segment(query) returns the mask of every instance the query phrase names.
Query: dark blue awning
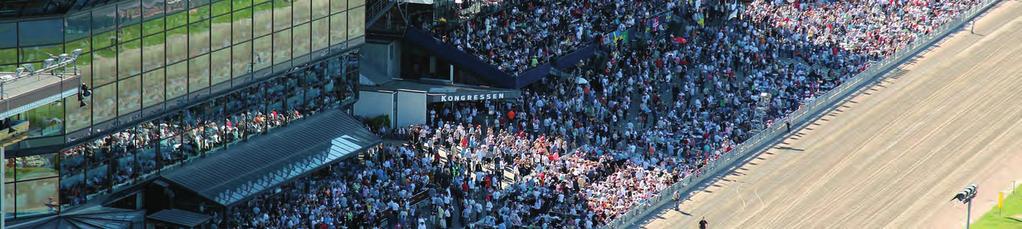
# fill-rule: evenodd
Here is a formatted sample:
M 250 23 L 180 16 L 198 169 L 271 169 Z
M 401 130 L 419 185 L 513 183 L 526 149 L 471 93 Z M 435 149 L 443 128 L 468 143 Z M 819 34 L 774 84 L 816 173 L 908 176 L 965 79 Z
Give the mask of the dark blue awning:
M 262 136 L 257 137 L 165 174 L 162 179 L 169 181 L 224 206 L 230 206 L 248 197 L 324 166 L 340 160 L 379 144 L 382 140 L 365 129 L 361 122 L 338 110 L 323 112 L 280 128 Z

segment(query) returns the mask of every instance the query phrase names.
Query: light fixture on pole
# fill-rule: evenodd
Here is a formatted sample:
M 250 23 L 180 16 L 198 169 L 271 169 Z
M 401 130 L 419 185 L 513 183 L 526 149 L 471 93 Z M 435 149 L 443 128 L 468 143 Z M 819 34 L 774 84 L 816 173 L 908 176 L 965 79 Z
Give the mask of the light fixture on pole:
M 953 197 L 952 200 L 957 200 L 963 203 L 967 204 L 966 220 L 965 229 L 969 229 L 970 225 L 971 207 L 973 198 L 975 197 L 978 191 L 976 184 L 971 184 L 964 189 Z

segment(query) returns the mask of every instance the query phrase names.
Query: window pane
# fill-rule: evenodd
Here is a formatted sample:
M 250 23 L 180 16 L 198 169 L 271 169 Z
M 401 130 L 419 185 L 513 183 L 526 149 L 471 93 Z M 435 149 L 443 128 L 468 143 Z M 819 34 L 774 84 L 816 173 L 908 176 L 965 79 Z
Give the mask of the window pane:
M 365 7 L 358 7 L 352 9 L 348 11 L 349 24 L 348 25 L 348 33 L 349 37 L 354 38 L 360 37 L 364 34 L 365 26 Z
M 55 176 L 54 178 L 44 179 L 17 183 L 16 188 L 17 197 L 12 201 L 16 201 L 17 209 L 16 215 L 19 217 L 42 214 L 52 213 L 56 213 L 56 209 L 49 206 L 57 206 L 58 196 L 58 180 Z
M 99 33 L 92 37 L 93 41 L 93 49 L 98 49 L 108 47 L 114 44 L 118 41 L 116 36 L 118 32 L 114 30 L 110 30 L 105 32 Z
M 291 21 L 292 17 L 290 1 L 288 0 L 273 0 L 273 19 L 274 31 L 277 31 L 291 27 Z
M 140 74 L 141 72 L 141 40 L 134 40 L 120 45 L 118 60 L 118 75 L 121 79 Z
M 293 16 L 294 24 L 304 23 L 309 21 L 311 16 L 311 0 L 295 0 L 293 4 Z
M 167 63 L 175 63 L 186 59 L 188 55 L 187 49 L 188 45 L 187 27 L 179 27 L 181 28 L 174 29 L 167 32 L 166 43 Z
M 254 32 L 255 36 L 260 36 L 265 35 L 270 33 L 272 28 L 272 12 L 273 8 L 271 3 L 265 3 L 265 4 L 254 6 Z
M 188 20 L 188 16 L 187 11 L 182 11 L 177 13 L 169 14 L 166 18 L 166 28 L 175 28 L 186 25 Z
M 57 101 L 33 109 L 24 113 L 20 119 L 29 121 L 29 137 L 44 137 L 55 136 L 63 134 L 64 112 L 64 107 L 61 101 Z
M 91 16 L 89 12 L 85 12 L 74 15 L 67 17 L 67 25 L 64 32 L 66 40 L 71 40 L 88 37 L 90 32 L 91 26 Z
M 329 7 L 330 1 L 331 0 L 312 0 L 312 7 L 311 5 L 312 13 L 312 18 L 313 20 L 321 18 L 329 15 L 330 5 Z
M 331 0 L 330 11 L 333 13 L 342 12 L 347 10 L 347 0 Z
M 21 46 L 27 46 L 46 45 L 58 43 L 63 43 L 63 21 L 58 19 L 47 20 L 25 21 L 19 23 L 19 42 Z
M 93 68 L 92 61 L 92 53 L 86 53 L 81 55 L 80 55 L 76 61 L 77 63 L 77 69 L 81 74 L 82 82 L 87 84 L 91 86 L 92 84 L 93 75 L 92 66 Z
M 4 194 L 3 192 L 4 197 L 3 206 L 4 218 L 8 218 L 14 215 L 15 209 L 15 188 L 14 183 L 4 183 Z
M 264 36 L 254 40 L 254 52 L 253 61 L 255 64 L 255 71 L 257 71 L 270 66 L 272 58 L 272 45 L 271 36 Z
M 205 5 L 198 7 L 194 7 L 188 11 L 189 17 L 189 23 L 192 23 L 201 21 L 209 18 L 209 5 Z
M 348 5 L 353 8 L 359 6 L 365 5 L 365 0 L 349 0 Z
M 211 50 L 216 50 L 220 49 L 224 47 L 230 46 L 231 42 L 231 14 L 215 17 L 212 21 L 211 46 Z
M 169 15 L 178 12 L 180 12 L 187 8 L 187 1 L 181 0 L 166 0 L 166 13 Z M 161 0 L 156 0 L 159 1 Z
M 189 29 L 189 52 L 191 57 L 193 57 L 204 54 L 208 53 L 210 51 L 209 46 L 210 37 L 209 30 L 209 20 L 190 24 Z
M 233 3 L 233 9 L 237 10 L 245 7 L 251 6 L 251 0 L 231 0 Z
M 176 64 L 168 66 L 166 69 L 167 87 L 166 85 L 167 95 L 166 99 L 173 99 L 183 95 L 187 92 L 187 73 L 188 69 L 187 66 L 187 62 L 181 62 Z
M 141 31 L 141 24 L 135 24 L 133 25 L 129 25 L 118 29 L 118 34 L 119 38 L 118 41 L 123 42 L 129 41 L 132 40 L 139 38 L 142 32 Z
M 63 46 L 58 44 L 59 45 L 45 46 L 40 46 L 34 47 L 22 48 L 21 62 L 39 62 L 51 57 L 51 55 L 56 56 L 62 53 L 63 49 Z
M 113 5 L 107 5 L 109 6 L 99 8 L 92 11 L 92 16 L 93 22 L 92 24 L 94 32 L 102 32 L 106 31 L 113 30 L 116 24 L 116 7 Z
M 94 74 L 93 81 L 94 85 L 104 85 L 113 81 L 116 80 L 116 47 L 107 47 L 109 48 L 100 49 L 94 52 L 93 53 L 93 70 Z
M 165 63 L 165 57 L 166 53 L 164 45 L 165 38 L 163 33 L 159 33 L 152 35 L 148 36 L 143 39 L 143 43 L 144 47 L 143 52 L 143 67 L 144 71 L 148 71 L 154 69 L 162 67 Z
M 116 110 L 117 106 L 116 99 L 116 84 L 107 84 L 109 85 L 102 86 L 93 90 L 94 120 L 97 123 L 101 123 L 116 117 Z
M 17 47 L 17 23 L 0 23 L 0 48 L 12 48 Z
M 71 53 L 76 49 L 82 49 L 82 53 L 86 53 L 91 51 L 90 42 L 91 40 L 87 38 L 84 38 L 80 39 L 66 42 L 63 54 L 64 53 L 70 54 Z
M 273 61 L 274 64 L 278 64 L 282 63 L 291 59 L 291 30 L 289 29 L 278 32 L 273 35 L 273 43 L 274 48 Z
M 209 80 L 210 72 L 208 55 L 203 55 L 189 60 L 189 72 L 188 70 L 189 78 L 189 92 L 195 92 L 209 87 Z
M 310 27 L 309 29 L 310 24 L 306 23 L 295 27 L 293 31 L 293 57 L 299 57 L 308 54 L 310 50 L 311 46 L 311 40 Z
M 162 18 L 150 19 L 143 23 L 143 30 L 145 35 L 147 35 L 162 32 L 164 31 L 165 18 L 161 17 Z
M 242 42 L 248 41 L 252 36 L 252 12 L 251 8 L 247 8 L 242 10 L 234 12 L 233 15 L 233 42 L 236 44 Z
M 8 48 L 6 49 L 0 49 L 0 64 L 14 64 L 18 63 L 18 49 L 16 48 Z
M 142 0 L 142 12 L 145 19 L 155 18 L 163 15 L 164 11 L 165 0 Z
M 231 77 L 231 70 L 232 66 L 231 55 L 231 48 L 226 48 L 218 51 L 213 52 L 211 57 L 212 80 L 211 85 L 216 85 L 222 82 L 228 81 Z
M 232 61 L 233 67 L 233 76 L 238 77 L 249 72 L 251 65 L 251 42 L 245 42 L 240 44 L 235 45 L 232 49 L 233 55 Z
M 329 29 L 329 22 L 327 18 L 323 18 L 312 22 L 312 50 L 319 50 L 325 48 L 329 46 L 329 36 L 330 38 Z
M 118 7 L 118 18 L 121 26 L 127 25 L 140 22 L 141 18 L 141 9 L 140 4 L 138 0 L 131 0 L 126 2 L 120 3 Z
M 330 16 L 330 25 L 331 29 L 330 44 L 333 45 L 339 44 L 345 42 L 347 39 L 347 17 L 346 13 L 341 13 Z
M 143 90 L 143 107 L 147 107 L 152 106 L 164 101 L 164 88 L 165 82 L 163 69 L 159 69 L 154 71 L 148 72 L 144 75 L 143 83 L 144 87 Z
M 120 84 L 117 88 L 118 92 L 117 94 L 118 112 L 121 115 L 129 114 L 138 110 L 142 105 L 142 76 L 135 76 L 116 82 Z
M 214 2 L 212 5 L 212 15 L 215 16 L 222 15 L 231 12 L 231 0 L 219 0 L 218 2 Z
M 18 181 L 21 181 L 39 178 L 54 177 L 58 175 L 55 154 L 44 154 L 42 155 L 38 155 L 19 157 L 16 158 L 16 177 Z
M 67 114 L 66 127 L 68 132 L 72 132 L 77 131 L 90 125 L 91 111 L 92 105 L 91 101 L 92 97 L 85 98 L 86 105 L 84 106 L 79 102 L 76 96 L 72 96 L 64 99 L 65 110 Z

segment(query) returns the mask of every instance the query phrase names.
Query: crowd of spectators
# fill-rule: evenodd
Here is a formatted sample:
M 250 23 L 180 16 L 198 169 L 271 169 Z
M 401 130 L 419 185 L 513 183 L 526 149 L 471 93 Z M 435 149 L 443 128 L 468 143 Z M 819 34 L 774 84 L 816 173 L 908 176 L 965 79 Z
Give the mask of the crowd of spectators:
M 659 10 L 673 9 L 676 3 L 672 1 L 656 0 L 628 1 L 601 0 L 563 1 L 528 0 L 503 0 L 503 7 L 499 10 L 482 14 L 461 23 L 448 23 L 447 19 L 423 22 L 423 27 L 431 30 L 437 38 L 475 56 L 505 72 L 516 74 L 574 50 L 579 47 L 593 42 L 603 35 L 618 30 L 623 30 L 632 26 L 640 19 L 650 17 Z
M 672 17 L 652 16 L 654 2 L 591 1 L 516 1 L 503 11 L 468 21 L 464 26 L 441 25 L 433 28 L 441 38 L 514 73 L 583 42 L 600 38 L 606 53 L 568 69 L 570 77 L 550 77 L 523 90 L 522 97 L 505 101 L 462 102 L 431 107 L 427 125 L 398 129 L 409 143 L 400 147 L 384 147 L 380 154 L 399 160 L 403 170 L 388 169 L 379 158 L 341 162 L 346 171 L 331 170 L 331 174 L 373 174 L 375 180 L 353 175 L 313 176 L 294 185 L 320 188 L 291 188 L 249 203 L 254 210 L 234 217 L 244 225 L 301 227 L 364 226 L 375 221 L 358 218 L 380 219 L 382 212 L 371 209 L 389 209 L 392 225 L 447 228 L 453 226 L 506 228 L 532 226 L 547 228 L 591 228 L 604 225 L 683 178 L 698 175 L 702 167 L 728 153 L 762 128 L 783 122 L 786 115 L 868 68 L 873 63 L 943 24 L 978 1 L 944 2 L 917 1 L 799 2 L 760 1 L 710 9 L 721 12 L 702 12 L 700 7 L 684 6 Z M 635 35 L 628 39 L 610 39 L 599 34 L 630 29 Z M 354 209 L 335 201 L 357 199 L 368 209 Z M 322 190 L 347 189 L 361 187 L 362 192 L 354 193 Z M 314 203 L 308 211 L 288 203 Z M 427 196 L 417 204 L 413 197 L 420 192 Z M 402 178 L 420 175 L 420 184 Z

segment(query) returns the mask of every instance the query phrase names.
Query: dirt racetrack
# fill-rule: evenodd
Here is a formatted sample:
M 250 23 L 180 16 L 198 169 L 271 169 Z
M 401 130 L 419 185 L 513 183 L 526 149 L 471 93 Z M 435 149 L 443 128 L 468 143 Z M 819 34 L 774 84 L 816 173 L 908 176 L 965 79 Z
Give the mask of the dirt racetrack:
M 705 216 L 711 228 L 962 228 L 965 216 L 965 205 L 949 201 L 953 195 L 970 183 L 979 184 L 979 193 L 974 204 L 972 218 L 976 220 L 993 206 L 998 191 L 1007 189 L 1015 179 L 1022 183 L 1022 1 L 1006 0 L 979 18 L 973 34 L 965 27 L 892 74 L 889 78 L 857 95 L 852 99 L 702 191 L 694 193 L 681 206 L 682 212 L 664 209 L 640 222 L 649 228 L 696 228 L 699 220 Z

